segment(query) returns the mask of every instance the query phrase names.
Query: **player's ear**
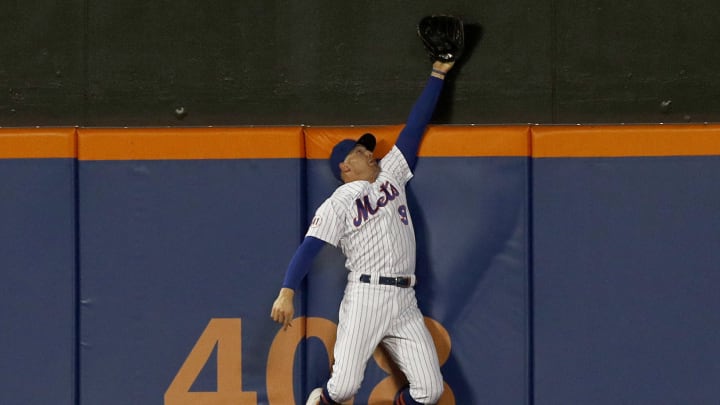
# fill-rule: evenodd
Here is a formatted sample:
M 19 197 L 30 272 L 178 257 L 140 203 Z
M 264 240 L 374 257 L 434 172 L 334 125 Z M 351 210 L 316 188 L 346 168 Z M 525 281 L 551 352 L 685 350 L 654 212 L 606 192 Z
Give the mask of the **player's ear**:
M 347 183 L 347 179 L 346 177 L 347 175 L 350 171 L 350 166 L 343 162 L 340 162 L 338 165 L 340 169 L 340 177 L 343 183 Z

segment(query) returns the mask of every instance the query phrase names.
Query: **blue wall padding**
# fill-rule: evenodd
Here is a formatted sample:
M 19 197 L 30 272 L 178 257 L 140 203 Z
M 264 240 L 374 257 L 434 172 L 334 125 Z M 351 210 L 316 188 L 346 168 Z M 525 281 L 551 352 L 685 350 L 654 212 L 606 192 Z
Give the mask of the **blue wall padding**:
M 681 157 L 538 159 L 533 160 L 533 187 L 534 385 L 536 405 L 574 404 L 714 404 L 720 401 L 720 295 L 720 157 Z
M 161 404 L 163 395 L 211 318 L 243 318 L 243 384 L 250 391 L 256 391 L 260 402 L 267 401 L 265 391 L 266 355 L 277 329 L 270 317 L 270 307 L 282 281 L 287 262 L 298 243 L 304 217 L 297 202 L 304 199 L 301 184 L 303 160 L 298 159 L 268 159 L 262 160 L 138 161 L 81 162 L 79 170 L 82 187 L 80 194 L 81 228 L 82 297 L 89 302 L 82 307 L 82 404 Z M 214 364 L 209 364 L 192 390 L 213 392 L 216 388 Z
M 458 404 L 606 405 L 611 404 L 717 404 L 720 395 L 720 163 L 711 127 L 699 146 L 709 145 L 708 156 L 621 157 L 558 157 L 506 156 L 492 148 L 474 157 L 420 157 L 408 194 L 418 245 L 417 294 L 422 311 L 448 331 L 453 348 L 442 370 Z M 219 318 L 242 319 L 242 389 L 257 394 L 257 404 L 269 404 L 268 385 L 280 372 L 268 367 L 272 342 L 283 332 L 268 316 L 288 264 L 317 207 L 338 186 L 320 152 L 312 158 L 175 160 L 91 160 L 71 158 L 0 158 L 0 267 L 3 276 L 0 292 L 0 405 L 92 405 L 163 404 L 164 395 L 209 322 Z M 296 299 L 296 315 L 335 324 L 347 272 L 339 250 L 328 247 L 322 250 Z M 292 380 L 282 395 L 293 392 L 297 403 L 329 376 L 328 355 L 320 339 L 310 338 L 289 354 Z M 363 405 L 386 374 L 371 360 L 355 404 Z M 191 391 L 217 390 L 214 353 L 192 385 Z M 563 144 L 549 152 L 568 153 Z
M 3 274 L 0 289 L 0 404 L 15 405 L 75 404 L 75 271 L 75 159 L 0 159 L 0 268 Z
M 443 369 L 444 377 L 460 403 L 481 403 L 512 404 L 523 403 L 528 395 L 527 345 L 528 275 L 527 192 L 528 157 L 496 158 L 421 158 L 416 169 L 416 176 L 408 185 L 409 204 L 415 228 L 418 252 L 417 274 L 419 281 L 416 288 L 419 304 L 425 315 L 441 322 L 450 334 L 453 350 Z M 308 315 L 323 317 L 337 322 L 337 312 L 347 274 L 340 251 L 328 246 L 318 259 L 308 281 Z M 308 218 L 338 184 L 331 175 L 326 160 L 309 160 L 308 165 Z M 371 361 L 361 390 L 355 398 L 358 403 L 366 403 L 374 386 L 388 375 Z M 318 362 L 315 368 L 309 368 L 306 393 L 327 378 L 328 367 Z M 308 350 L 308 359 L 322 358 L 322 354 Z

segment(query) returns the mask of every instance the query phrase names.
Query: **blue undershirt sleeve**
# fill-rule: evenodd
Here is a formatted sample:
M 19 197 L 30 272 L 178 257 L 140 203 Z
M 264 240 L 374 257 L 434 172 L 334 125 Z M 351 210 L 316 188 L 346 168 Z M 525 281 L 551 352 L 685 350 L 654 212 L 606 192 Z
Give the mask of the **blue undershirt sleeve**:
M 311 236 L 307 236 L 297 249 L 291 260 L 287 270 L 283 284 L 283 288 L 290 288 L 296 291 L 301 282 L 309 271 L 313 261 L 325 244 L 323 240 Z
M 417 161 L 417 154 L 421 140 L 425 132 L 426 127 L 431 119 L 444 84 L 444 80 L 431 76 L 428 81 L 423 91 L 411 110 L 410 114 L 404 127 L 400 133 L 396 142 L 396 145 L 403 154 L 411 170 L 413 170 Z

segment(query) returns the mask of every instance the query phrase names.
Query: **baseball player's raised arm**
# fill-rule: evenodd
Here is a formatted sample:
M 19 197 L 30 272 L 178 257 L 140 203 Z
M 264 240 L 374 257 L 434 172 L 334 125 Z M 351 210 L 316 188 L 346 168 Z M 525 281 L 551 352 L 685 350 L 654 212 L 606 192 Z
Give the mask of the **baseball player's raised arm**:
M 410 114 L 404 127 L 398 137 L 396 145 L 403 154 L 411 170 L 413 169 L 417 160 L 417 154 L 420 142 L 427 126 L 431 119 L 436 107 L 438 99 L 443 87 L 445 75 L 452 68 L 453 63 L 434 62 L 432 73 L 423 91 L 411 110 Z

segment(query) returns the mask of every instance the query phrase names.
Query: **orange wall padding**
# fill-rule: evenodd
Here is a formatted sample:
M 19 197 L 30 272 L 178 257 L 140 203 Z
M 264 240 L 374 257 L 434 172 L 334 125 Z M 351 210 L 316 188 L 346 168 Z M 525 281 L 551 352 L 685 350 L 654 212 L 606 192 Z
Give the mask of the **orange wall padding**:
M 131 129 L 115 128 L 110 129 L 82 128 L 78 130 L 79 160 L 150 160 L 237 159 L 290 158 L 302 158 L 305 154 L 302 132 L 302 127 L 254 127 L 226 128 L 212 127 L 210 128 L 135 128 Z
M 72 158 L 76 157 L 76 128 L 0 128 L 0 159 L 25 158 Z
M 81 160 L 158 160 L 294 158 L 327 159 L 334 144 L 345 138 L 356 139 L 365 132 L 372 132 L 378 138 L 377 155 L 382 156 L 387 153 L 402 129 L 402 125 L 382 126 L 316 127 L 250 127 L 166 128 L 0 128 L 0 158 L 77 158 Z M 720 124 L 665 124 L 652 125 L 504 126 L 429 126 L 418 155 L 428 157 L 530 156 L 535 158 L 558 157 L 596 157 L 720 155 Z
M 713 155 L 720 155 L 720 125 L 621 125 L 617 126 L 532 126 L 532 156 L 537 158 L 552 157 L 609 157 L 654 156 Z
M 306 157 L 309 159 L 328 159 L 333 146 L 342 139 L 357 139 L 363 134 L 367 132 L 373 133 L 376 137 L 377 141 L 376 152 L 376 156 L 384 156 L 391 148 L 394 143 L 397 136 L 402 129 L 401 125 L 393 126 L 368 126 L 346 127 L 308 127 L 304 128 L 307 153 Z
M 499 156 L 529 156 L 530 146 L 529 138 L 530 130 L 528 126 L 430 126 L 425 135 L 419 150 L 419 156 L 434 157 Z M 403 126 L 330 127 L 309 127 L 305 128 L 307 152 L 307 159 L 327 159 L 333 146 L 342 139 L 356 139 L 366 132 L 372 132 L 377 138 L 376 156 L 383 156 L 390 150 Z

